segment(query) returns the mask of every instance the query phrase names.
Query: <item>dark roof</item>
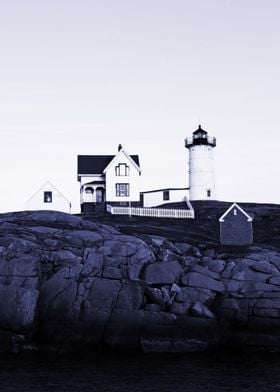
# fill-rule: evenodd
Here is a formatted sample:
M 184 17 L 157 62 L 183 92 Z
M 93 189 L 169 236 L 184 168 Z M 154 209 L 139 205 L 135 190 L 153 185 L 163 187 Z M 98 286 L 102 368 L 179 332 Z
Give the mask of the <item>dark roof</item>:
M 105 181 L 90 181 L 92 182 L 84 183 L 83 186 L 94 185 L 100 185 L 100 184 L 104 185 L 105 183 Z
M 179 190 L 189 190 L 189 188 L 185 188 L 185 187 L 183 188 L 166 188 L 153 190 L 145 191 L 140 192 L 140 194 L 145 194 L 159 192 L 169 191 L 176 190 L 174 191 Z
M 115 156 L 116 155 L 78 155 L 78 174 L 101 174 L 107 166 L 112 160 Z M 139 156 L 137 155 L 132 155 L 130 156 L 134 161 L 139 167 Z
M 203 133 L 207 134 L 207 132 L 201 128 L 201 125 L 199 125 L 199 127 L 195 132 L 194 130 L 193 134 L 201 133 Z

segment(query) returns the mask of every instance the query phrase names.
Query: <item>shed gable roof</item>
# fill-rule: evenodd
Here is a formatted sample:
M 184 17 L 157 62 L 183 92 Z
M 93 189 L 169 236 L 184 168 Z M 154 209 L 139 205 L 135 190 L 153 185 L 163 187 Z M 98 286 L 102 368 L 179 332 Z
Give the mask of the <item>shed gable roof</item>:
M 223 215 L 219 218 L 219 222 L 224 222 L 226 216 L 235 208 L 236 208 L 246 217 L 248 222 L 252 222 L 253 221 L 252 217 L 241 208 L 237 203 L 233 203 Z
M 45 190 L 48 189 L 48 191 L 55 191 L 69 204 L 71 204 L 70 200 L 61 193 L 50 181 L 46 181 L 26 202 L 26 204 L 30 203 L 33 198 L 39 193 L 43 191 L 47 191 Z
M 78 155 L 78 166 L 77 164 L 78 175 L 87 174 L 102 174 L 105 169 L 115 157 L 115 155 Z M 138 155 L 131 155 L 132 160 L 136 163 L 137 166 L 139 166 L 139 159 Z

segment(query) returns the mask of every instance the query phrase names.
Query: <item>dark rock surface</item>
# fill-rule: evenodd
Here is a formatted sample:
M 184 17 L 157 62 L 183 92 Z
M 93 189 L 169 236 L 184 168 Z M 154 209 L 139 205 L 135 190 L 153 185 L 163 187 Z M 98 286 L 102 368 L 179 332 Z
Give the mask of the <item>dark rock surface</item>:
M 0 218 L 0 351 L 28 349 L 66 350 L 92 349 L 99 345 L 107 345 L 113 348 L 138 349 L 146 351 L 196 351 L 219 345 L 280 350 L 280 252 L 276 246 L 261 244 L 239 249 L 227 248 L 216 245 L 189 243 L 152 234 L 128 235 L 107 224 L 101 224 L 58 212 L 37 211 L 3 214 Z

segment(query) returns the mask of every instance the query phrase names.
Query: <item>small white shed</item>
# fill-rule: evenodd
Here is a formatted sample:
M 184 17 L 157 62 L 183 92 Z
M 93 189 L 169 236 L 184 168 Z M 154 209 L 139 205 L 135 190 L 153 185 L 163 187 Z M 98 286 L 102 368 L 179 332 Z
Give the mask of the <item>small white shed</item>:
M 25 206 L 26 210 L 54 210 L 69 213 L 71 213 L 71 203 L 69 199 L 61 192 L 48 180 L 44 185 L 35 192 L 26 202 Z

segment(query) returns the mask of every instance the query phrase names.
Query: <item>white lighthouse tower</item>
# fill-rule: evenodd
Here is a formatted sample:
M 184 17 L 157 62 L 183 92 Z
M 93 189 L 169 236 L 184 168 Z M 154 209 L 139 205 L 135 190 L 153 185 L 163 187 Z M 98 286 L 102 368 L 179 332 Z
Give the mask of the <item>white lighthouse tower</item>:
M 215 183 L 214 176 L 213 153 L 213 149 L 216 145 L 216 138 L 209 136 L 207 132 L 201 128 L 201 124 L 199 127 L 190 138 L 185 138 L 185 146 L 189 151 L 189 200 L 208 200 L 215 199 Z

